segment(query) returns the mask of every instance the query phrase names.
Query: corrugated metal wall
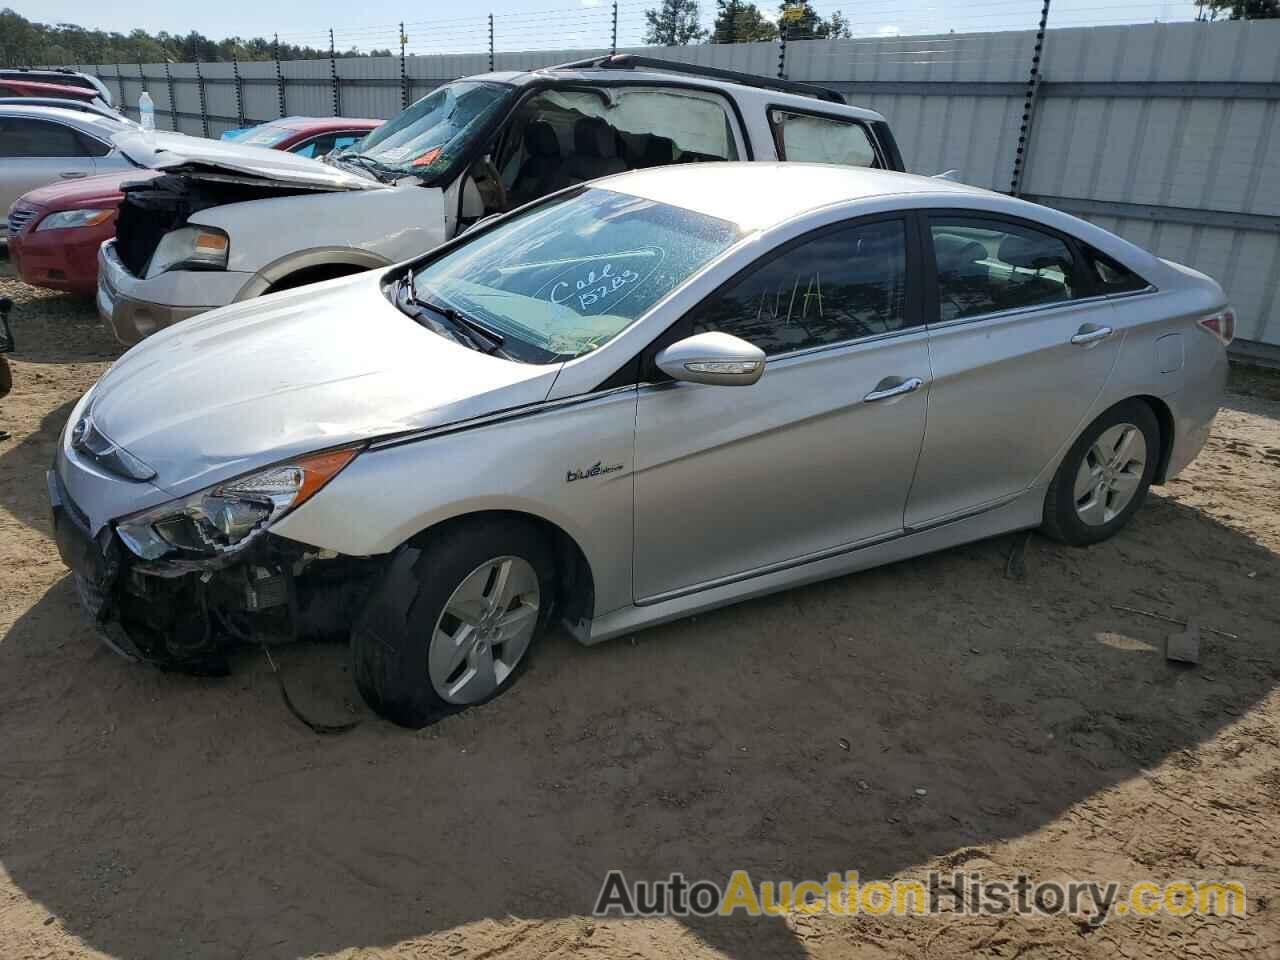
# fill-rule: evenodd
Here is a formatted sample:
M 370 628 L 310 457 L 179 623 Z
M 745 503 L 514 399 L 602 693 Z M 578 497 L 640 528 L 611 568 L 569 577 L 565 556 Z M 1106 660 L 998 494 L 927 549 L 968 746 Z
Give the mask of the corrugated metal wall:
M 1240 338 L 1280 347 L 1280 21 L 1156 24 L 1049 30 L 1020 190 L 1023 195 L 1085 217 L 1167 258 L 1194 266 L 1221 281 L 1238 309 Z M 1010 191 L 1036 32 L 1007 32 L 792 42 L 786 46 L 786 76 L 834 86 L 851 102 L 877 109 L 891 121 L 909 169 L 926 175 L 954 168 L 967 183 Z M 134 107 L 144 81 L 156 104 L 161 126 L 218 137 L 225 129 L 270 119 L 287 115 L 332 115 L 335 98 L 332 72 L 336 66 L 339 110 L 349 117 L 390 117 L 401 108 L 400 60 L 395 57 L 284 62 L 282 88 L 275 63 L 157 65 L 105 67 L 99 71 L 126 105 Z M 780 50 L 774 42 L 634 49 L 630 52 L 776 77 Z M 489 70 L 489 53 L 409 57 L 405 64 L 411 98 L 417 98 L 444 81 Z M 497 70 L 529 69 L 608 52 L 586 49 L 494 54 Z

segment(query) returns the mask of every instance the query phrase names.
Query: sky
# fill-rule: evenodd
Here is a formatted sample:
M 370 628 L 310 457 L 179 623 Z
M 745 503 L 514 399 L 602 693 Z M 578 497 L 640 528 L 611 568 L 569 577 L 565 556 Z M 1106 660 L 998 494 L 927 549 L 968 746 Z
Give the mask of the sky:
M 89 28 L 126 32 L 136 27 L 182 35 L 194 29 L 211 38 L 266 36 L 278 32 L 283 41 L 326 48 L 328 27 L 334 27 L 338 47 L 398 47 L 398 22 L 406 21 L 410 52 L 462 52 L 488 49 L 488 13 L 494 13 L 496 48 L 508 50 L 608 46 L 613 12 L 609 0 L 489 0 L 477 5 L 408 5 L 387 0 L 277 0 L 273 3 L 227 0 L 210 4 L 177 3 L 172 0 L 139 0 L 105 5 L 99 0 L 0 0 L 27 18 L 43 22 L 71 22 Z M 1034 28 L 1039 18 L 1041 0 L 857 0 L 817 0 L 812 4 L 823 17 L 840 8 L 852 22 L 855 36 L 985 31 Z M 1187 0 L 1134 0 L 1121 6 L 1101 0 L 1053 0 L 1050 27 L 1193 19 L 1196 7 Z M 644 9 L 657 5 L 657 0 L 619 0 L 619 46 L 638 44 L 644 31 Z M 708 25 L 714 16 L 715 0 L 702 0 L 703 19 Z M 759 4 L 766 13 L 774 14 L 777 0 Z

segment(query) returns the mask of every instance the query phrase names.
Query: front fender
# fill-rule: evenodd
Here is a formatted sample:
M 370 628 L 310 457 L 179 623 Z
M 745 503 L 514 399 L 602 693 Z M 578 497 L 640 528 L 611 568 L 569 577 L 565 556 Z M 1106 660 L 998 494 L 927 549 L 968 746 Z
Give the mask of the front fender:
M 303 250 L 283 256 L 255 273 L 236 295 L 234 303 L 255 298 L 264 294 L 277 283 L 295 273 L 310 268 L 324 266 L 348 266 L 363 270 L 374 269 L 386 266 L 394 262 L 382 256 L 360 248 L 335 246 L 329 246 Z
M 274 534 L 351 556 L 384 555 L 422 531 L 447 520 L 479 512 L 506 511 L 528 514 L 555 525 L 577 543 L 593 575 L 598 615 L 632 603 L 633 463 L 636 392 L 625 390 L 584 398 L 569 404 L 525 407 L 528 413 L 362 453 L 323 490 L 273 527 Z M 554 379 L 554 369 L 537 381 L 545 391 Z M 585 470 L 598 462 L 611 469 L 595 473 Z

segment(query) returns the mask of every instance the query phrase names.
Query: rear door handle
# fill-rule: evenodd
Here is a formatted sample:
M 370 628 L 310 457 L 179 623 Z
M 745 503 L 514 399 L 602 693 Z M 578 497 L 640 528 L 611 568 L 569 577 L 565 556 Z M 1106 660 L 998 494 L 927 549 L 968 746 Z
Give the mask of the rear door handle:
M 59 176 L 63 179 L 77 179 L 84 178 L 88 175 L 83 172 L 67 171 L 69 172 L 62 172 Z
M 1112 335 L 1113 329 L 1108 326 L 1098 326 L 1091 324 L 1086 324 L 1079 329 L 1076 334 L 1072 336 L 1070 342 L 1075 345 L 1086 345 L 1104 340 Z
M 864 402 L 874 402 L 884 400 L 914 392 L 923 385 L 923 379 L 916 377 L 911 377 L 889 386 L 883 386 L 889 378 L 882 380 L 880 385 L 864 397 Z

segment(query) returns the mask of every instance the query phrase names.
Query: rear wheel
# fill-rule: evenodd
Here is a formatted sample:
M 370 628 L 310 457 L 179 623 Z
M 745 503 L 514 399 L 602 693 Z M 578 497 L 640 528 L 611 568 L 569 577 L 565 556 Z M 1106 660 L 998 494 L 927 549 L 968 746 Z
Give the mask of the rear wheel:
M 420 727 L 472 705 L 486 702 L 511 687 L 526 664 L 530 650 L 543 631 L 553 593 L 553 555 L 535 527 L 521 520 L 461 522 L 399 549 L 352 632 L 353 673 L 362 695 L 374 710 L 401 726 Z
M 1107 539 L 1123 526 L 1144 501 L 1155 471 L 1160 449 L 1160 431 L 1158 421 L 1149 406 L 1137 399 L 1121 403 L 1104 413 L 1085 430 L 1065 456 L 1046 494 L 1042 531 L 1055 539 L 1073 545 L 1086 545 Z

